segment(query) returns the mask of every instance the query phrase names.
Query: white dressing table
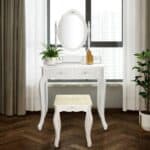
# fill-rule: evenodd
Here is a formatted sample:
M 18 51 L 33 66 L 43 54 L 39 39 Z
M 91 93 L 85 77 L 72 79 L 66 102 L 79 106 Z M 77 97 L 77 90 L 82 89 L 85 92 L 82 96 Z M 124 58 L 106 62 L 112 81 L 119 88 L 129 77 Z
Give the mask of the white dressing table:
M 44 122 L 48 109 L 48 86 L 52 86 L 56 84 L 60 85 L 61 84 L 65 85 L 70 84 L 75 85 L 73 84 L 82 85 L 89 85 L 96 84 L 97 88 L 97 105 L 98 113 L 102 123 L 104 130 L 107 130 L 108 127 L 105 118 L 105 111 L 104 113 L 105 107 L 105 93 L 106 87 L 104 77 L 104 66 L 101 64 L 86 65 L 82 64 L 72 63 L 61 63 L 63 64 L 59 64 L 51 66 L 46 66 L 46 65 L 42 67 L 42 77 L 40 83 L 41 103 L 41 114 L 40 121 L 38 125 L 38 129 L 41 130 L 43 126 Z

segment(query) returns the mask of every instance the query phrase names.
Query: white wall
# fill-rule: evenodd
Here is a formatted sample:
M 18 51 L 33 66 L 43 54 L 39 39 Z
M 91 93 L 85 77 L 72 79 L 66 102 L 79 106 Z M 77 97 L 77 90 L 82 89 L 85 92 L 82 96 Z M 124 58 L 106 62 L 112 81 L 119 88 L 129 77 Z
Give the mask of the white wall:
M 49 107 L 51 108 L 53 106 L 53 102 L 56 94 L 85 94 L 89 93 L 91 95 L 93 102 L 95 108 L 96 104 L 96 87 L 74 87 L 68 86 L 70 87 L 50 87 L 49 90 Z M 120 85 L 107 85 L 106 94 L 106 107 L 109 108 L 122 108 L 122 86 Z

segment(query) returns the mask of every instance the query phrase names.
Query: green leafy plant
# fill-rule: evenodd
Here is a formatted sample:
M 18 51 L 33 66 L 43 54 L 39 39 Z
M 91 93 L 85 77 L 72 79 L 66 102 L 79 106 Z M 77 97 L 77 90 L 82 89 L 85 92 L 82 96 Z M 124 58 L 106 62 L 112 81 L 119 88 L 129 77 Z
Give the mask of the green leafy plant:
M 45 46 L 46 48 L 43 52 L 39 53 L 42 55 L 42 59 L 50 58 L 54 58 L 59 57 L 59 53 L 61 50 L 56 47 L 51 45 L 52 44 L 47 44 L 49 45 Z
M 141 87 L 141 92 L 140 90 L 139 95 L 143 97 L 145 101 L 146 107 L 146 111 L 149 115 L 150 113 L 150 50 L 148 49 L 144 51 L 143 51 L 140 53 L 136 53 L 135 55 L 138 61 L 137 60 L 137 65 L 134 67 L 132 68 L 137 71 L 139 75 L 135 76 L 134 82 L 135 81 L 137 85 Z

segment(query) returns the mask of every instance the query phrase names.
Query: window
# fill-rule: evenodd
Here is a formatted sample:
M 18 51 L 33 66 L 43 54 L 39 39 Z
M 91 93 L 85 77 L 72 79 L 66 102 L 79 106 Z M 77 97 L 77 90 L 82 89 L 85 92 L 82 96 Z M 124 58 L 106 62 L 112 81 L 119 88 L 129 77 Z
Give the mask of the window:
M 50 34 L 48 34 L 48 41 L 49 43 L 54 44 L 54 40 L 55 36 L 54 33 L 55 21 L 59 22 L 60 18 L 63 14 L 69 10 L 74 9 L 78 11 L 84 16 L 86 21 L 91 23 L 91 49 L 93 52 L 94 56 L 95 56 L 101 57 L 102 61 L 103 64 L 104 62 L 105 67 L 105 78 L 107 79 L 111 79 L 115 80 L 119 79 L 123 79 L 123 50 L 122 45 L 123 47 L 122 22 L 123 18 L 122 17 L 122 0 L 48 0 L 48 20 L 49 18 L 48 32 L 50 32 Z M 76 56 L 77 55 L 84 55 L 84 53 L 77 52 Z
M 107 46 L 111 43 L 118 43 L 118 45 L 122 43 L 122 1 L 120 0 L 95 0 L 91 1 L 91 14 L 88 20 L 92 21 L 91 22 L 91 41 L 97 43 L 98 45 L 98 42 L 101 47 L 100 42 L 106 42 Z
M 117 47 L 112 47 L 114 48 L 108 47 L 92 47 L 91 49 L 93 54 L 95 55 L 93 56 L 97 56 L 101 58 L 99 59 L 102 59 L 102 62 L 105 66 L 105 71 L 104 73 L 105 79 L 110 80 L 119 80 L 123 79 L 123 59 L 122 61 L 123 55 L 123 48 Z

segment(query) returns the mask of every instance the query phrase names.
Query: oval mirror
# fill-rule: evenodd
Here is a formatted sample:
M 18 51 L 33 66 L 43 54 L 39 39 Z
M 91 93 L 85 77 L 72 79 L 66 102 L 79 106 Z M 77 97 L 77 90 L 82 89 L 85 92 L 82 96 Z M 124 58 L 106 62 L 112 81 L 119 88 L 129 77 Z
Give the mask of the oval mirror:
M 73 10 L 70 11 L 64 14 L 60 20 L 59 24 L 58 25 L 58 38 L 63 47 L 69 50 L 72 50 L 77 49 L 83 46 L 85 43 L 87 36 L 87 26 L 85 21 L 83 17 L 77 11 Z

